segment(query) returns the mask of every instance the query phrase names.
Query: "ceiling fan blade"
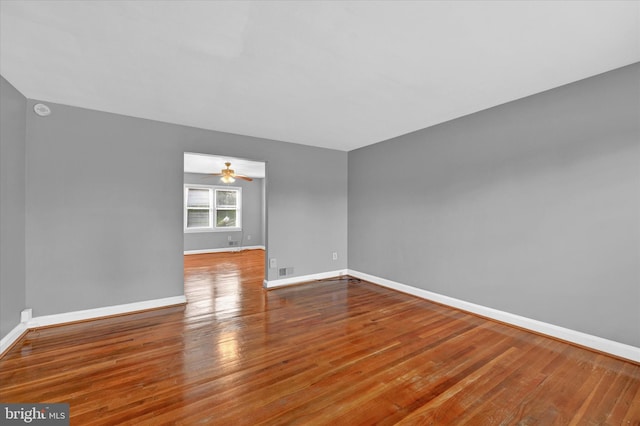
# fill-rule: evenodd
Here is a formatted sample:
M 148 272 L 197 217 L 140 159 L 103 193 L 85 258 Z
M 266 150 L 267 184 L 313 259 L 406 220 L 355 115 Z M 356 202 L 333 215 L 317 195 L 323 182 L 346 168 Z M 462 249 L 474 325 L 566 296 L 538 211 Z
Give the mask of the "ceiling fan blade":
M 250 182 L 254 180 L 253 179 L 246 176 L 240 175 L 235 175 L 235 178 L 237 178 L 245 180 Z
M 208 173 L 207 176 L 223 176 L 223 174 L 221 173 Z

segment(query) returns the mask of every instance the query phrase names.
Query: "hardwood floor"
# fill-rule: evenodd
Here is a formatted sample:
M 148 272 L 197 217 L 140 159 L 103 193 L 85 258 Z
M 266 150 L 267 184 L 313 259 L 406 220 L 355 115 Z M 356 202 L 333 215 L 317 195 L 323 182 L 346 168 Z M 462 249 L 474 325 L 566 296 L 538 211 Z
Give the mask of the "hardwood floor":
M 230 424 L 234 425 L 281 424 L 316 424 L 351 425 L 362 424 L 503 425 L 640 425 L 640 366 L 583 349 L 353 279 L 330 280 L 268 291 L 262 290 L 263 251 L 248 251 L 239 253 L 185 256 L 185 287 L 188 305 L 32 331 L 0 360 L 0 402 L 69 402 L 72 424 Z

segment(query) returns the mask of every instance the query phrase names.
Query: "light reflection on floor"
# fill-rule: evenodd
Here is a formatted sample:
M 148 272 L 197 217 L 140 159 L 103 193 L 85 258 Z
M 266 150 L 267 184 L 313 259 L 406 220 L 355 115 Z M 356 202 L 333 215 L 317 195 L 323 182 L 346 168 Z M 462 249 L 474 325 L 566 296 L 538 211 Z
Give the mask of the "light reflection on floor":
M 264 263 L 258 254 L 248 252 L 222 253 L 214 255 L 195 255 L 185 257 L 185 293 L 187 297 L 186 316 L 200 318 L 196 325 L 190 323 L 188 332 L 195 337 L 193 344 L 185 348 L 185 375 L 196 381 L 203 369 L 215 371 L 221 381 L 234 380 L 233 372 L 241 369 L 243 365 L 242 352 L 244 315 L 265 310 L 264 302 L 247 304 L 246 292 L 253 293 L 253 300 L 264 300 L 262 284 L 264 273 Z M 207 358 L 208 362 L 203 365 L 202 358 Z M 209 355 L 203 357 L 204 352 Z

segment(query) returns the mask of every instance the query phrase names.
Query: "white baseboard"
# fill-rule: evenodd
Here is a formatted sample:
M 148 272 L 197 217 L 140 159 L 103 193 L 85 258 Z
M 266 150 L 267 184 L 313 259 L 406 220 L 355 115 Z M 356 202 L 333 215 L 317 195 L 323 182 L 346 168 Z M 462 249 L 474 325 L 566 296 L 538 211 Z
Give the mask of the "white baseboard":
M 479 305 L 404 284 L 353 270 L 348 270 L 349 275 L 395 290 L 466 311 L 546 335 L 637 362 L 640 362 L 640 348 L 573 330 L 499 310 Z
M 395 290 L 503 322 L 610 354 L 636 362 L 640 362 L 640 348 L 547 323 L 465 301 L 353 270 L 347 269 L 275 280 L 264 280 L 264 288 L 273 288 L 303 283 L 311 281 L 348 275 L 358 278 Z M 19 324 L 0 340 L 0 356 L 18 340 L 29 329 L 78 321 L 87 320 L 182 304 L 186 303 L 186 297 L 182 295 L 160 299 L 51 315 L 34 317 L 26 323 Z
M 212 253 L 229 252 L 236 252 L 244 250 L 251 250 L 258 249 L 265 250 L 265 246 L 261 245 L 257 245 L 255 246 L 244 246 L 230 247 L 210 249 L 192 250 L 185 250 L 183 255 L 202 254 Z
M 294 277 L 275 280 L 264 280 L 263 284 L 266 289 L 298 284 L 311 281 L 324 279 L 337 277 L 342 276 L 347 274 L 347 270 L 339 270 L 320 273 L 301 276 Z
M 20 323 L 15 327 L 5 336 L 0 340 L 0 356 L 2 356 L 7 349 L 8 349 L 28 331 L 28 328 L 25 323 Z
M 85 310 L 35 317 L 25 324 L 29 328 L 35 328 L 93 319 L 136 312 L 145 310 L 161 308 L 186 303 L 186 297 L 183 295 L 165 298 L 112 306 L 103 307 Z
M 16 341 L 27 331 L 39 327 L 57 325 L 79 321 L 89 320 L 116 315 L 126 314 L 141 311 L 178 305 L 186 303 L 186 297 L 183 295 L 165 298 L 112 306 L 98 308 L 57 314 L 34 317 L 27 322 L 20 323 L 0 341 L 0 356 Z

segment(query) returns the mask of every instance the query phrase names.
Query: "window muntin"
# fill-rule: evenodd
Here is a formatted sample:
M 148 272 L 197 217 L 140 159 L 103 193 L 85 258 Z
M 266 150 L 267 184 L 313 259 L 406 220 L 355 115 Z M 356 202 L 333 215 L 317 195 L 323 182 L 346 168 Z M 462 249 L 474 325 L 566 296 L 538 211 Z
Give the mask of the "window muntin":
M 235 187 L 221 187 L 198 185 L 185 185 L 185 192 L 184 221 L 185 232 L 199 232 L 218 231 L 241 230 L 241 188 Z

